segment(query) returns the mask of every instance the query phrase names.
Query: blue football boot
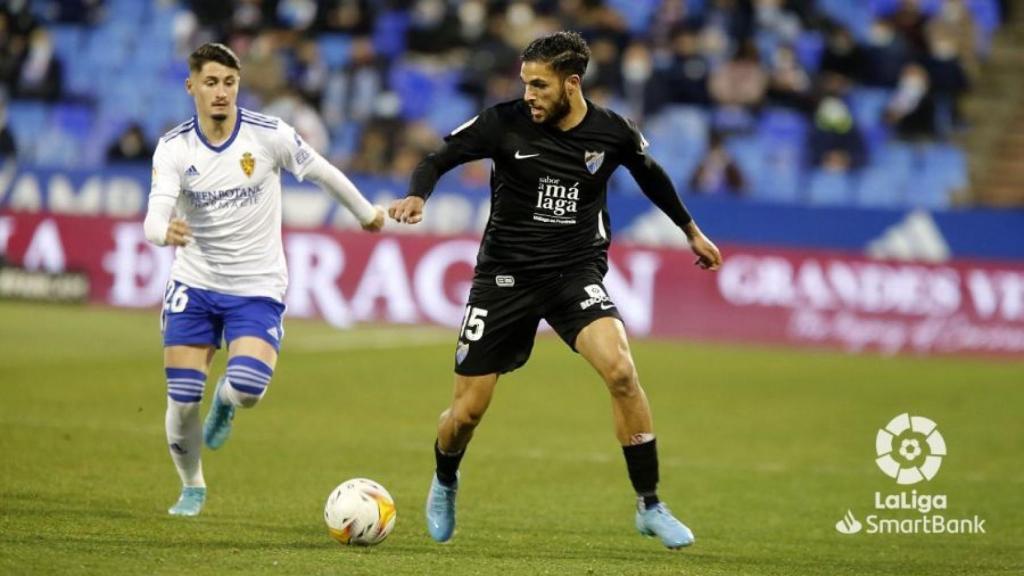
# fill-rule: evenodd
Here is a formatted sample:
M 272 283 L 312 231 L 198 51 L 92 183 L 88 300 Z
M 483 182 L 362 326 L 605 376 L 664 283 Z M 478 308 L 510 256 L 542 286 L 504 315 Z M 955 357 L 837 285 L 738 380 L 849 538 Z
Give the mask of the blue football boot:
M 204 423 L 203 434 L 204 442 L 208 448 L 215 450 L 221 447 L 227 440 L 231 432 L 232 421 L 235 413 L 235 406 L 220 399 L 220 389 L 226 383 L 226 378 L 221 376 L 214 391 L 210 409 Z
M 650 508 L 646 508 L 641 498 L 638 503 L 635 521 L 637 530 L 642 534 L 648 536 L 657 536 L 665 546 L 671 549 L 676 549 L 688 546 L 694 543 L 695 539 L 690 529 L 673 516 L 671 512 L 664 503 L 660 503 Z
M 458 486 L 458 478 L 452 486 L 446 486 L 440 482 L 435 473 L 432 479 L 431 485 L 426 504 L 426 521 L 429 534 L 436 542 L 446 542 L 452 537 L 455 526 L 455 502 Z
M 179 499 L 168 511 L 170 515 L 191 517 L 198 516 L 206 500 L 206 487 L 183 487 Z

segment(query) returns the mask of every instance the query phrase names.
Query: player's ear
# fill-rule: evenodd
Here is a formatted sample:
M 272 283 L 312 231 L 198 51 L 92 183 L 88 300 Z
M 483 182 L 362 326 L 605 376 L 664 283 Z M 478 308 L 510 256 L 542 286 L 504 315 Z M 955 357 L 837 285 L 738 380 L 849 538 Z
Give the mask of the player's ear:
M 565 88 L 569 95 L 573 94 L 580 89 L 581 81 L 580 75 L 576 74 L 571 74 L 566 79 L 566 83 Z
M 185 83 L 186 90 L 189 95 L 193 95 L 191 78 L 186 76 Z

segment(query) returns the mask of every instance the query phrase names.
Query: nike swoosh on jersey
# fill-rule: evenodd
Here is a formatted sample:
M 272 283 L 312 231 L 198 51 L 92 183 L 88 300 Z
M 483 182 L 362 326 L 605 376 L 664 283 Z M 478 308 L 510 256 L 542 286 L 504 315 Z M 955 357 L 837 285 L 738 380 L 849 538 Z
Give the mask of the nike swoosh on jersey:
M 525 159 L 539 156 L 540 154 L 538 153 L 525 155 L 521 154 L 519 150 L 517 150 L 514 155 L 515 159 Z

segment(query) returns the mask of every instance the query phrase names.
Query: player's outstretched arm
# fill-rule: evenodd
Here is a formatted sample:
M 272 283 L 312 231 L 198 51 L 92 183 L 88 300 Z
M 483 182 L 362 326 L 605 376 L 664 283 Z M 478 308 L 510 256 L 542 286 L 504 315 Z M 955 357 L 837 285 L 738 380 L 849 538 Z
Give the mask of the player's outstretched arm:
M 682 230 L 687 237 L 691 249 L 697 256 L 696 265 L 703 269 L 715 270 L 720 267 L 722 260 L 720 252 L 716 245 L 703 234 L 687 210 L 675 190 L 670 178 L 661 166 L 641 148 L 640 152 L 627 166 L 643 193 Z
M 487 136 L 495 130 L 486 127 L 493 125 L 493 108 L 472 119 L 457 128 L 445 138 L 445 143 L 436 151 L 426 155 L 418 164 L 411 175 L 408 192 L 405 198 L 392 202 L 388 210 L 390 217 L 396 221 L 407 224 L 416 224 L 422 221 L 425 201 L 429 198 L 442 175 L 458 165 L 475 160 L 490 157 L 492 153 L 493 137 Z
M 382 207 L 373 205 L 365 198 L 351 181 L 339 170 L 318 154 L 314 154 L 304 175 L 336 199 L 355 215 L 363 230 L 371 232 L 378 232 L 383 228 L 385 221 L 385 212 Z

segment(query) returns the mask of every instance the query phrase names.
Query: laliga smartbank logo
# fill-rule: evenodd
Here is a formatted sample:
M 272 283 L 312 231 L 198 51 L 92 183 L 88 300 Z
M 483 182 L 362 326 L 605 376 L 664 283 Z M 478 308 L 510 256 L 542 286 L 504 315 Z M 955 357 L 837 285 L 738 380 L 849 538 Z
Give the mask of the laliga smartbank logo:
M 914 489 L 884 494 L 878 491 L 874 492 L 873 511 L 865 516 L 863 524 L 850 508 L 834 526 L 839 533 L 851 535 L 863 531 L 867 534 L 983 534 L 985 520 L 975 515 L 969 518 L 950 518 L 941 513 L 949 507 L 947 494 L 934 494 Z M 877 432 L 875 442 L 877 467 L 887 476 L 895 480 L 898 485 L 908 486 L 930 481 L 935 478 L 947 453 L 946 443 L 935 422 L 928 418 L 904 413 L 897 416 Z

